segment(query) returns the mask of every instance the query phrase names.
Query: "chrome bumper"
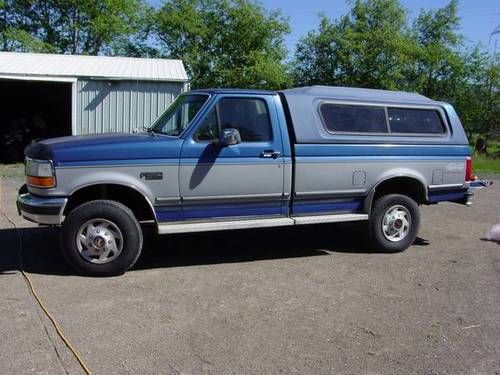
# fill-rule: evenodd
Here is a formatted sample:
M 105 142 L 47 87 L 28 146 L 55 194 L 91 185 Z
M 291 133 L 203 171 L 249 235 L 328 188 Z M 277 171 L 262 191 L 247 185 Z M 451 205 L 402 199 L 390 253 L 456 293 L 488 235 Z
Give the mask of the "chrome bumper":
M 466 182 L 467 192 L 466 196 L 466 200 L 464 201 L 465 205 L 470 206 L 473 204 L 472 197 L 474 196 L 474 192 L 483 188 L 491 186 L 493 183 L 492 181 L 480 180 L 476 180 L 474 181 L 470 181 Z
M 18 196 L 17 203 L 18 213 L 24 218 L 35 223 L 51 225 L 58 225 L 62 223 L 64 219 L 63 212 L 68 199 L 67 198 L 39 197 L 26 193 Z

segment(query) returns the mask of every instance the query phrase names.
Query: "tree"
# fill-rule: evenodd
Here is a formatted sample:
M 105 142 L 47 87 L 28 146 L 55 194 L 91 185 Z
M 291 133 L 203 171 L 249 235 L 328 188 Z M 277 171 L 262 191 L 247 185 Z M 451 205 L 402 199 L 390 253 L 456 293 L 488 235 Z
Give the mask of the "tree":
M 463 38 L 458 34 L 459 20 L 457 13 L 458 0 L 451 0 L 449 4 L 442 8 L 436 10 L 422 11 L 413 24 L 413 30 L 418 43 L 416 58 L 413 64 L 414 72 L 407 72 L 413 83 L 411 87 L 427 96 L 435 98 L 451 98 L 465 78 L 464 59 L 459 50 Z
M 293 64 L 293 75 L 297 85 L 317 84 L 392 89 L 418 92 L 434 99 L 451 102 L 457 110 L 468 132 L 487 134 L 500 131 L 500 91 L 499 87 L 500 71 L 498 57 L 490 56 L 478 47 L 466 48 L 459 33 L 458 1 L 452 0 L 442 8 L 434 10 L 422 10 L 412 24 L 408 23 L 406 12 L 398 0 L 355 0 L 349 14 L 333 20 L 321 15 L 318 30 L 310 32 L 298 43 Z
M 417 91 L 434 98 L 445 98 L 455 91 L 464 78 L 463 56 L 460 51 L 462 37 L 458 34 L 459 20 L 457 13 L 457 0 L 451 0 L 447 6 L 436 10 L 422 10 L 411 26 L 409 26 L 406 11 L 398 0 L 356 0 L 348 14 L 336 20 L 330 20 L 321 16 L 319 30 L 311 32 L 298 43 L 295 59 L 295 77 L 299 84 L 318 83 L 392 89 L 405 89 L 411 91 Z
M 500 66 L 495 58 L 482 51 L 477 45 L 473 50 L 464 56 L 465 75 L 466 79 L 457 91 L 453 101 L 456 108 L 460 115 L 462 122 L 469 133 L 481 134 L 486 137 L 493 135 L 499 136 L 500 132 Z
M 290 84 L 284 63 L 286 52 L 283 39 L 285 34 L 289 32 L 289 25 L 279 12 L 269 12 L 250 0 L 172 0 L 165 3 L 158 12 L 156 20 L 156 31 L 163 54 L 169 57 L 182 59 L 186 66 L 193 87 L 234 87 L 281 88 Z
M 499 90 L 500 68 L 495 58 L 482 51 L 479 46 L 464 48 L 462 37 L 459 33 L 458 0 L 452 0 L 445 7 L 430 11 L 422 11 L 413 24 L 413 28 L 418 44 L 418 53 L 413 64 L 413 72 L 409 73 L 411 84 L 409 88 L 435 99 L 452 102 L 457 109 L 464 125 L 469 134 L 476 133 L 487 135 L 499 128 L 500 110 L 500 94 Z
M 319 30 L 311 32 L 298 43 L 294 63 L 294 76 L 298 84 L 320 84 L 397 89 L 404 80 L 404 69 L 411 51 L 414 47 L 414 42 L 407 28 L 406 11 L 397 0 L 355 0 L 350 13 L 336 20 L 329 20 L 326 16 L 321 16 Z
M 0 41 L 2 50 L 21 51 L 39 51 L 78 54 L 97 54 L 111 51 L 114 42 L 132 35 L 140 29 L 141 21 L 141 13 L 145 5 L 140 0 L 3 0 L 0 3 Z
M 28 18 L 28 12 L 17 2 L 9 0 L 0 0 L 0 48 L 4 51 L 10 51 L 15 50 L 41 52 L 50 52 L 52 49 L 50 44 L 44 42 L 33 35 L 34 29 L 27 20 Z
M 156 11 L 153 7 L 140 4 L 136 17 L 136 23 L 134 26 L 134 32 L 131 34 L 124 34 L 115 39 L 111 46 L 109 53 L 113 55 L 124 56 L 157 58 L 161 57 L 160 52 L 154 37 Z

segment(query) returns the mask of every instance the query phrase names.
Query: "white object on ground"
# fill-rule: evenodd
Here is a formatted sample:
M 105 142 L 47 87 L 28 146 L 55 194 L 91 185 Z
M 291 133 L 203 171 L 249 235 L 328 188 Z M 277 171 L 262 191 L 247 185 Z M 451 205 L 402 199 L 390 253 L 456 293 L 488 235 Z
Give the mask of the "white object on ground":
M 496 224 L 495 224 L 487 234 L 486 237 L 488 240 L 495 241 L 499 241 L 500 243 L 500 223 Z

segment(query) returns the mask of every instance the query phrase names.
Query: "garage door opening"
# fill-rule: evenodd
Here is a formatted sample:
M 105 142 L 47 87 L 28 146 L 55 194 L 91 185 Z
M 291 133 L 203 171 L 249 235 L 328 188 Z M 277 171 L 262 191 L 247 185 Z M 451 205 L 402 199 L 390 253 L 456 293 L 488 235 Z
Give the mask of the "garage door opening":
M 0 80 L 0 98 L 2 105 L 0 124 L 0 140 L 1 162 L 6 163 L 22 162 L 24 148 L 33 141 L 59 136 L 71 135 L 71 96 L 72 90 L 71 83 L 12 80 Z

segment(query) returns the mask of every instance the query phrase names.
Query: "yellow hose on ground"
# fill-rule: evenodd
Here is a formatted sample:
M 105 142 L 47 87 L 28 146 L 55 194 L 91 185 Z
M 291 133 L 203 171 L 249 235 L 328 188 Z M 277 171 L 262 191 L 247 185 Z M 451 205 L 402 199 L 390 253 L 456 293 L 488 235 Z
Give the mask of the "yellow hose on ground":
M 6 213 L 2 211 L 2 215 L 13 225 L 17 233 L 19 246 L 18 250 L 19 268 L 22 275 L 27 284 L 30 291 L 36 301 L 47 317 L 51 322 L 56 332 L 61 339 L 74 356 L 83 370 L 87 375 L 91 375 L 92 373 L 88 366 L 85 363 L 83 359 L 76 348 L 71 344 L 64 334 L 59 324 L 49 311 L 37 293 L 35 289 L 32 281 L 28 273 L 24 271 L 23 265 L 22 256 L 23 245 L 22 236 L 16 224 Z

